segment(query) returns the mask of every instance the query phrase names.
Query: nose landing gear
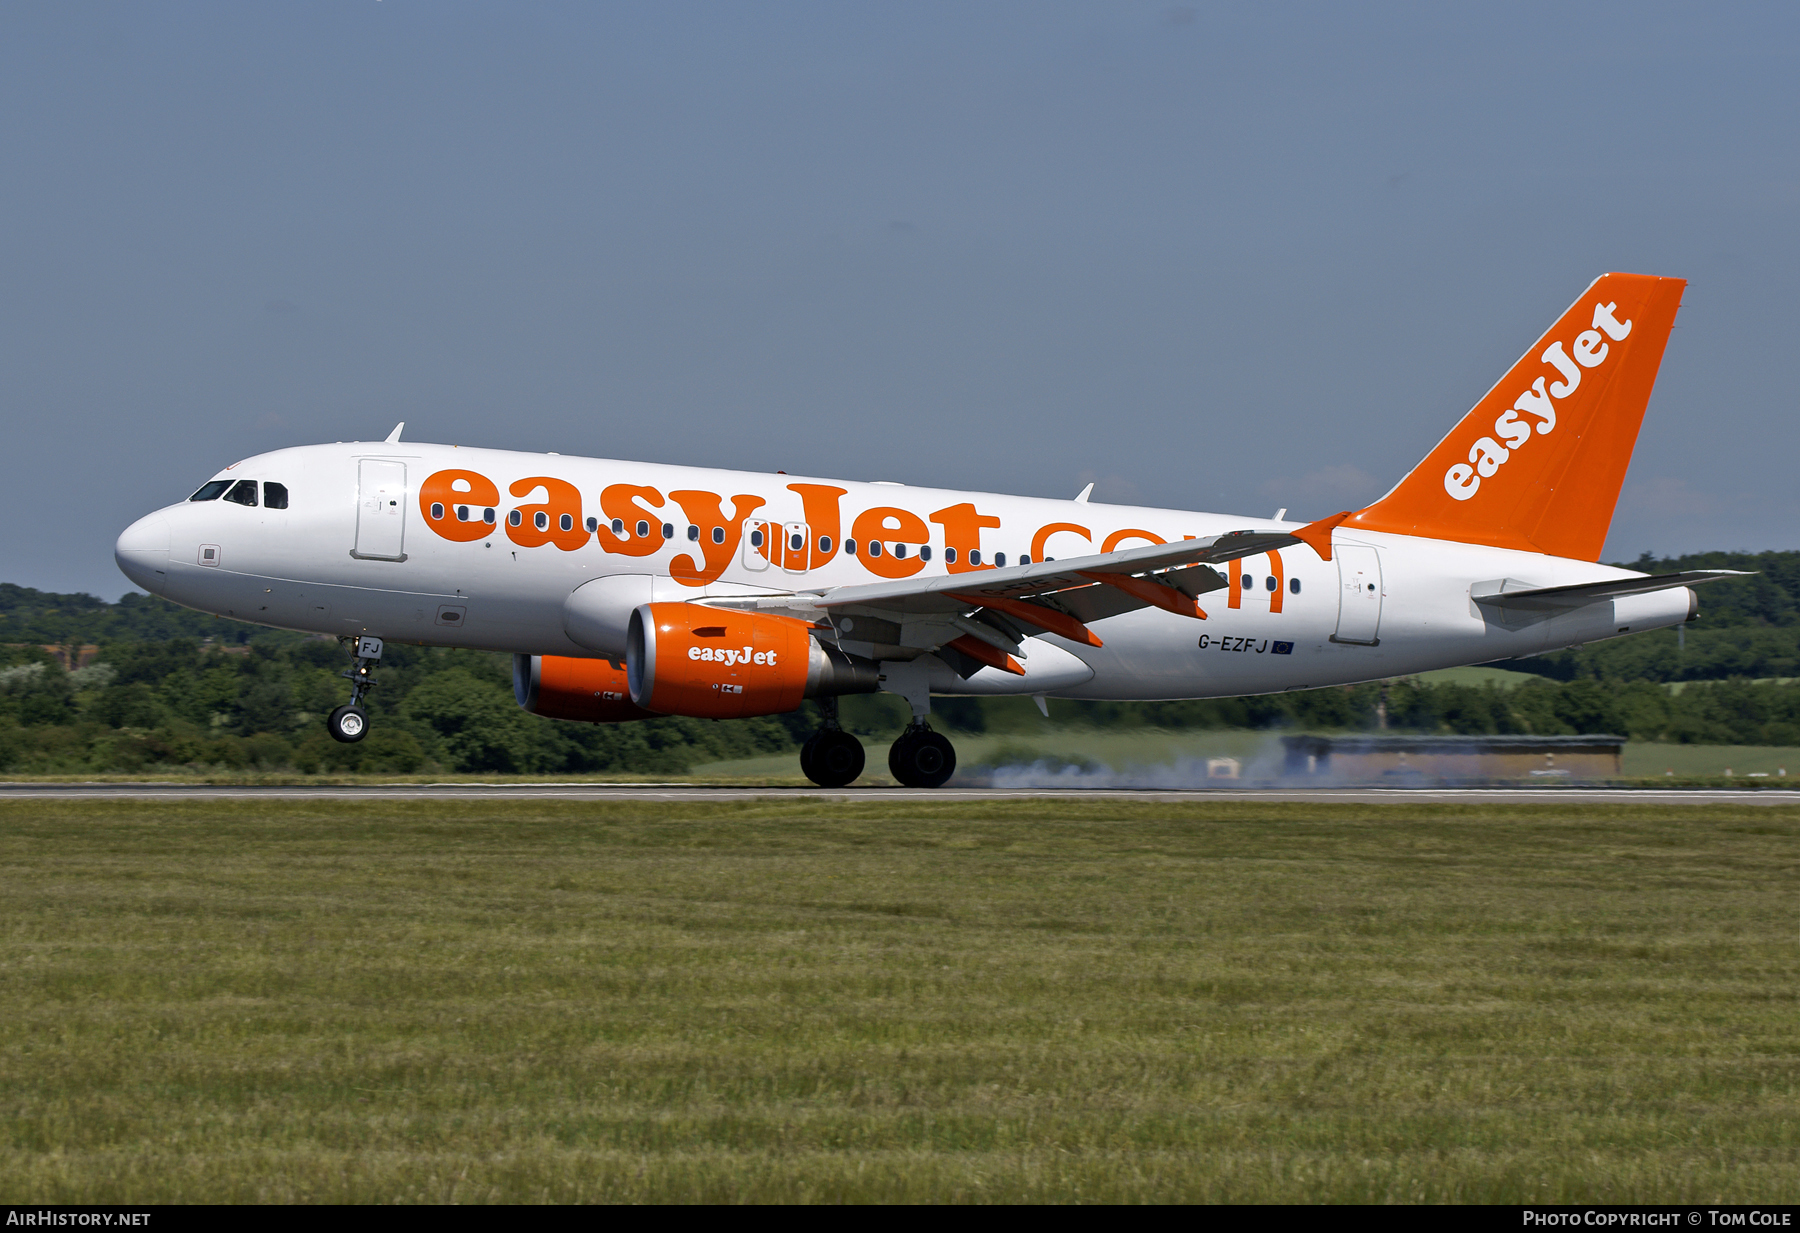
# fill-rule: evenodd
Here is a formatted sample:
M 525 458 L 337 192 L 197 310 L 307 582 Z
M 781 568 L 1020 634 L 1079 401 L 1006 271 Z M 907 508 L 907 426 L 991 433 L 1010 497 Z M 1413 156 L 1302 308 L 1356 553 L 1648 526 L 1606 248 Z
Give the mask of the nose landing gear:
M 825 725 L 804 743 L 800 752 L 801 769 L 808 779 L 820 787 L 835 788 L 847 786 L 861 776 L 865 766 L 865 752 L 857 738 L 839 727 L 836 697 L 818 699 L 825 716 Z
M 354 665 L 340 674 L 352 682 L 351 698 L 348 704 L 334 709 L 326 719 L 327 729 L 332 738 L 342 743 L 353 743 L 361 740 L 367 733 L 369 725 L 367 714 L 362 705 L 363 697 L 377 684 L 371 674 L 373 666 L 380 661 L 383 651 L 383 641 L 379 638 L 364 636 L 356 640 Z

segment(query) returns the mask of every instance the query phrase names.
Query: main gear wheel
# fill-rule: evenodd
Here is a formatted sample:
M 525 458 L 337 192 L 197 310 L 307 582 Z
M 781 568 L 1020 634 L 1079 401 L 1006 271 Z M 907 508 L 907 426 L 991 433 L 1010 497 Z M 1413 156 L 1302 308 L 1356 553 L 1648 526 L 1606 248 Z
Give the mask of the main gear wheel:
M 947 738 L 923 725 L 907 728 L 891 746 L 888 760 L 890 772 L 896 780 L 905 786 L 919 788 L 937 788 L 946 783 L 956 771 L 956 756 L 954 747 Z
M 814 734 L 803 747 L 801 753 L 802 770 L 813 783 L 826 788 L 840 788 L 852 783 L 862 775 L 866 761 L 862 745 L 855 736 L 838 728 L 825 728 Z

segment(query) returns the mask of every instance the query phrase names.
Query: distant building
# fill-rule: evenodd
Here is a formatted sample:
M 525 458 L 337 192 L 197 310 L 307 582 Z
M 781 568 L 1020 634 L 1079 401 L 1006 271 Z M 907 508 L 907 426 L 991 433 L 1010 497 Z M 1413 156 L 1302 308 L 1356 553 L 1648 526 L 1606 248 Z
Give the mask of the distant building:
M 1361 734 L 1337 736 L 1283 736 L 1285 749 L 1284 772 L 1287 779 L 1313 779 L 1345 784 L 1534 783 L 1602 780 L 1621 776 L 1624 736 L 1605 734 L 1562 736 L 1462 736 Z

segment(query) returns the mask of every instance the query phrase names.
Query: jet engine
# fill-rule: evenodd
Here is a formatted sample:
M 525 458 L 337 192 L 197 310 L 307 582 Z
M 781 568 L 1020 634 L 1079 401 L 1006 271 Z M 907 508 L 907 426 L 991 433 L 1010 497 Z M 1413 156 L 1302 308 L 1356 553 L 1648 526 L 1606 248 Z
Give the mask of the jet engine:
M 876 691 L 879 682 L 875 663 L 820 644 L 806 620 L 708 607 L 685 602 L 647 603 L 632 611 L 627 638 L 626 671 L 631 702 L 650 711 L 693 717 L 719 719 L 785 713 L 796 709 L 804 698 Z
M 653 717 L 653 713 L 631 703 L 624 669 L 604 659 L 516 654 L 514 658 L 515 698 L 525 711 L 549 718 L 598 723 L 631 721 Z

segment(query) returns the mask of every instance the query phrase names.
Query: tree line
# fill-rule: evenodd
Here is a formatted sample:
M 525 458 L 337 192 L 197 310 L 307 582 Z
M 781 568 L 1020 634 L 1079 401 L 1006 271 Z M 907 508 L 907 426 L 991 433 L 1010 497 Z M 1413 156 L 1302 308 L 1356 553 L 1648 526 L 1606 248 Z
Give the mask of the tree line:
M 527 715 L 513 701 L 510 656 L 390 644 L 370 704 L 372 735 L 357 745 L 338 745 L 323 733 L 323 716 L 346 698 L 348 655 L 335 639 L 271 630 L 194 613 L 153 597 L 126 594 L 118 603 L 0 584 L 0 769 L 20 773 L 129 772 L 186 767 L 327 772 L 680 773 L 702 763 L 792 750 L 818 723 L 812 703 L 793 715 L 721 722 L 672 717 L 619 725 L 574 725 Z M 1404 680 L 1257 697 L 1168 703 L 1052 702 L 1054 722 L 1113 727 L 1367 729 L 1476 734 L 1614 732 L 1637 739 L 1694 743 L 1800 745 L 1800 686 L 1778 680 L 1800 676 L 1800 552 L 1641 558 L 1630 566 L 1651 573 L 1703 567 L 1756 570 L 1757 576 L 1704 587 L 1701 619 L 1681 632 L 1665 630 L 1501 666 L 1533 675 L 1516 688 Z M 964 731 L 1025 731 L 1045 723 L 1028 700 L 945 699 L 933 704 L 936 723 Z M 901 706 L 886 696 L 844 699 L 845 725 L 875 740 L 889 737 L 905 719 Z

